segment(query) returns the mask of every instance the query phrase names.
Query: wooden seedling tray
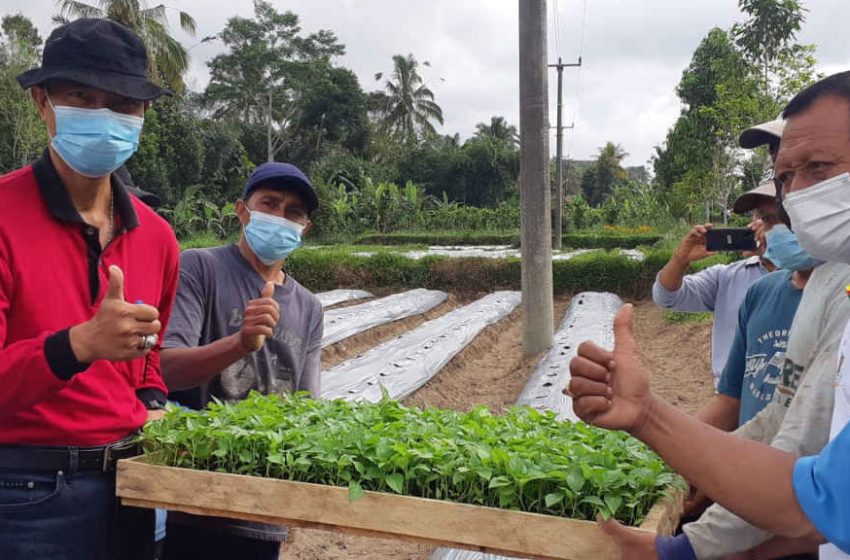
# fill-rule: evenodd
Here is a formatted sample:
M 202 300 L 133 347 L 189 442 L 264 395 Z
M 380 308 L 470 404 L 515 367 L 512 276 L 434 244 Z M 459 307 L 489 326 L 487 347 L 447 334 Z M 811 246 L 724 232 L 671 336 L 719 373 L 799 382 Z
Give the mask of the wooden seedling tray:
M 407 540 L 437 545 L 526 558 L 553 560 L 617 560 L 619 552 L 613 542 L 592 522 L 378 492 L 366 492 L 364 497 L 354 502 L 349 501 L 347 488 L 162 466 L 151 464 L 143 456 L 118 462 L 117 494 L 125 505 L 147 508 L 159 508 L 196 514 L 285 525 L 318 528 L 377 537 Z M 640 529 L 657 534 L 670 535 L 676 526 L 681 512 L 682 494 L 674 491 L 673 498 L 663 500 L 653 507 Z

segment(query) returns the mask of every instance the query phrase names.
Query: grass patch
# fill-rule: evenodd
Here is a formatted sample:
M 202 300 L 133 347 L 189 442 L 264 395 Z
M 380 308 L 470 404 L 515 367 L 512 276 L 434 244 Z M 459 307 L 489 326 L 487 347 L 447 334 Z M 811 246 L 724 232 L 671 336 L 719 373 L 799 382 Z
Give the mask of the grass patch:
M 378 234 L 374 233 L 361 235 L 356 239 L 356 244 L 389 245 L 404 245 L 417 244 L 429 246 L 434 245 L 518 245 L 520 237 L 518 231 L 511 232 L 499 231 L 437 231 L 435 232 L 402 232 Z
M 690 323 L 704 323 L 713 321 L 714 316 L 712 312 L 685 312 L 665 310 L 663 313 L 663 317 L 667 322 L 675 324 Z
M 226 239 L 222 239 L 218 236 L 208 232 L 206 233 L 198 234 L 191 237 L 179 240 L 179 246 L 181 251 L 189 249 L 212 247 L 235 242 L 239 237 L 234 237 Z

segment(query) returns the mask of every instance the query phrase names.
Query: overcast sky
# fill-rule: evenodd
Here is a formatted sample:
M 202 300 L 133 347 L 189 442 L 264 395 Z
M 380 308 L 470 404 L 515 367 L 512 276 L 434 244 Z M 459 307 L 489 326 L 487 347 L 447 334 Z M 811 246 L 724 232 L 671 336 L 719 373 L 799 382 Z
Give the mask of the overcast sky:
M 714 26 L 728 27 L 741 18 L 734 0 L 548 0 L 548 37 L 550 62 L 556 62 L 559 53 L 567 63 L 583 55 L 584 67 L 565 69 L 565 124 L 575 122 L 575 128 L 565 134 L 565 152 L 577 159 L 589 159 L 608 140 L 620 143 L 629 154 L 628 165 L 644 165 L 678 115 L 679 107 L 674 89 L 699 40 Z M 378 88 L 373 74 L 391 70 L 391 55 L 411 53 L 432 65 L 422 72 L 444 112 L 446 122 L 439 132 L 469 137 L 477 124 L 500 114 L 518 126 L 518 36 L 517 0 L 270 0 L 280 10 L 292 10 L 301 17 L 303 30 L 332 29 L 348 50 L 339 62 L 355 71 L 366 91 Z M 189 87 L 202 90 L 208 80 L 206 62 L 223 49 L 220 42 L 198 44 L 200 38 L 219 32 L 231 15 L 252 16 L 252 0 L 166 0 L 167 4 L 189 12 L 198 22 L 197 38 L 176 33 L 192 55 Z M 847 41 L 850 6 L 849 0 L 805 0 L 809 13 L 800 41 L 816 44 L 820 70 L 827 73 L 850 69 L 850 46 Z M 52 27 L 50 17 L 56 10 L 54 0 L 1 0 L 0 14 L 20 12 L 34 20 L 46 37 Z M 555 124 L 556 72 L 550 72 L 551 124 Z M 555 27 L 555 6 L 560 26 Z

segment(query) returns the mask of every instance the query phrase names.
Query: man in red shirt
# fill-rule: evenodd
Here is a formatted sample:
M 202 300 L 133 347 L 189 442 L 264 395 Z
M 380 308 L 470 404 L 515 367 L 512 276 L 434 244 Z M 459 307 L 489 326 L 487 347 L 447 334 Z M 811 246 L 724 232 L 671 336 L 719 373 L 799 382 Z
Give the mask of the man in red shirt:
M 165 401 L 166 388 L 160 376 L 159 339 L 170 313 L 177 283 L 178 247 L 170 226 L 126 190 L 121 179 L 112 175 L 137 149 L 146 106 L 167 92 L 147 79 L 148 62 L 144 45 L 129 29 L 108 20 L 82 19 L 55 29 L 45 45 L 42 67 L 18 76 L 21 86 L 29 89 L 50 135 L 50 148 L 32 165 L 0 177 L 0 459 L 0 559 L 87 559 L 151 557 L 153 546 L 153 512 L 117 507 L 114 492 L 116 459 L 137 453 L 127 441 Z

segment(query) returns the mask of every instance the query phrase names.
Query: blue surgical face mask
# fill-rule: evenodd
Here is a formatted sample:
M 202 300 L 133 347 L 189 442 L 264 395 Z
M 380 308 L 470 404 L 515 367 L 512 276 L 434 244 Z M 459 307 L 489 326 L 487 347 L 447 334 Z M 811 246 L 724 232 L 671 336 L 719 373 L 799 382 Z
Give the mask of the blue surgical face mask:
M 767 249 L 763 257 L 772 262 L 777 268 L 795 271 L 812 269 L 824 262 L 813 258 L 803 249 L 798 240 L 796 234 L 789 230 L 783 223 L 775 226 L 766 233 L 766 239 Z
M 301 238 L 304 226 L 295 222 L 276 216 L 251 210 L 249 222 L 244 230 L 247 243 L 256 256 L 266 265 L 270 265 L 287 257 L 296 249 L 302 245 Z
M 88 109 L 65 106 L 56 106 L 48 99 L 55 114 L 56 132 L 50 144 L 58 155 L 78 174 L 92 178 L 107 176 L 123 165 L 137 150 L 144 121 L 142 117 L 117 113 L 106 108 L 96 109 Z

